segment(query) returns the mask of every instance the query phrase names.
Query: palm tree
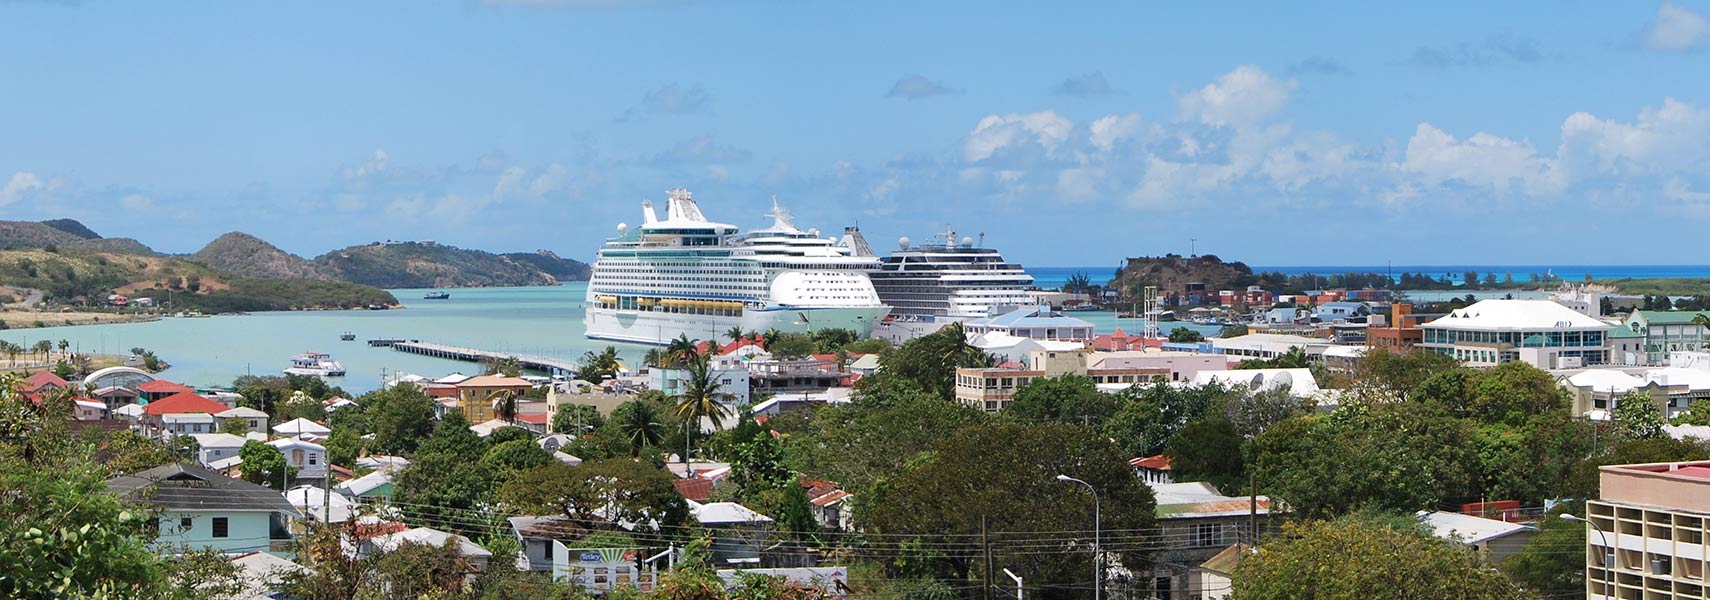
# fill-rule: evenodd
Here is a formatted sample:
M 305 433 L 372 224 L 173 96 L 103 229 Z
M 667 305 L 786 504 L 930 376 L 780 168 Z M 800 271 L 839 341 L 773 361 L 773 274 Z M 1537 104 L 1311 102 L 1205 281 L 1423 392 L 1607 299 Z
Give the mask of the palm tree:
M 731 326 L 725 333 L 726 337 L 728 337 L 732 343 L 738 342 L 744 339 L 744 332 L 740 326 Z
M 650 368 L 662 367 L 665 362 L 665 356 L 662 350 L 657 348 L 651 348 L 644 353 L 642 361 L 644 365 Z
M 518 402 L 517 395 L 514 390 L 496 390 L 486 395 L 495 413 L 500 419 L 513 424 L 518 411 Z
M 579 378 L 596 384 L 602 381 L 607 377 L 616 374 L 618 370 L 618 361 L 617 348 L 608 346 L 598 351 L 590 350 L 584 354 L 581 367 L 577 374 Z
M 782 336 L 781 332 L 774 328 L 770 328 L 762 336 L 762 345 L 769 350 L 774 343 Z
M 60 339 L 57 344 L 57 348 L 58 348 L 61 354 L 66 354 L 71 344 L 68 340 Z
M 34 352 L 43 357 L 44 362 L 48 354 L 51 353 L 54 343 L 46 339 L 37 341 L 34 345 Z
M 687 465 L 689 457 L 690 428 L 698 427 L 702 418 L 709 418 L 716 429 L 722 429 L 722 421 L 730 414 L 730 410 L 724 403 L 735 399 L 735 395 L 723 391 L 710 366 L 710 357 L 698 356 L 689 360 L 686 366 L 686 376 L 680 382 L 682 392 L 670 398 L 676 403 L 676 413 L 685 419 L 685 452 L 682 460 Z
M 10 367 L 16 367 L 17 355 L 23 352 L 24 348 L 20 345 L 9 341 L 0 341 L 0 352 L 4 352 L 8 357 Z
M 619 428 L 630 447 L 630 457 L 638 457 L 645 448 L 662 444 L 665 436 L 664 425 L 660 422 L 658 413 L 651 404 L 641 401 L 631 401 L 618 424 Z
M 697 355 L 697 344 L 695 340 L 691 340 L 684 334 L 680 334 L 680 336 L 669 343 L 665 350 L 667 366 L 672 367 L 680 367 Z

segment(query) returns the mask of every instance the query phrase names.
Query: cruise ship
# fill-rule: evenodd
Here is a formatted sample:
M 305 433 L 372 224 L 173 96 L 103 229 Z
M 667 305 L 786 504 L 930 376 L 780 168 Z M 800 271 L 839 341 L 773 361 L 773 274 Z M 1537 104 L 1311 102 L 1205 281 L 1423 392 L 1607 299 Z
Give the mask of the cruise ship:
M 818 329 L 845 328 L 865 337 L 890 311 L 879 299 L 869 275 L 880 267 L 877 257 L 859 256 L 833 239 L 819 237 L 817 230 L 800 231 L 774 199 L 770 227 L 742 232 L 734 225 L 708 221 L 686 189 L 669 190 L 666 217 L 659 220 L 651 202 L 643 201 L 643 223 L 632 229 L 620 222 L 616 233 L 600 250 L 593 268 L 585 301 L 586 337 L 649 344 L 665 344 L 682 335 L 699 340 L 719 340 L 733 326 L 752 332 L 807 332 Z
M 991 308 L 1002 306 L 1030 306 L 1038 303 L 1025 291 L 1033 285 L 1033 278 L 1018 264 L 1007 262 L 995 249 L 982 247 L 969 237 L 958 239 L 955 230 L 948 230 L 925 244 L 913 245 L 907 237 L 899 239 L 899 248 L 883 259 L 881 269 L 870 276 L 882 302 L 891 307 L 895 320 L 921 322 L 973 319 L 987 317 Z M 860 239 L 856 230 L 851 238 Z

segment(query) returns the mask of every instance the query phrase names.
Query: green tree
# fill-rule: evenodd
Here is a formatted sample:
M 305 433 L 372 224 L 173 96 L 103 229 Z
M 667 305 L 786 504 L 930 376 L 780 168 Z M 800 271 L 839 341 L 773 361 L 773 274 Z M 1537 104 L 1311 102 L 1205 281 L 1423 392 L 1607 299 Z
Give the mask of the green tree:
M 598 521 L 619 521 L 637 524 L 638 531 L 674 532 L 689 519 L 688 505 L 675 488 L 673 475 L 648 463 L 625 458 L 590 461 L 574 468 L 555 460 L 519 473 L 499 490 L 500 501 L 516 510 L 538 514 L 557 513 L 579 522 Z
M 419 446 L 417 452 L 418 456 L 429 454 L 448 454 L 469 464 L 477 461 L 485 454 L 488 446 L 487 442 L 474 433 L 468 420 L 459 412 L 453 411 L 447 413 L 436 425 L 431 436 Z
M 421 388 L 409 383 L 403 383 L 366 395 L 362 402 L 374 438 L 372 447 L 379 452 L 390 454 L 407 454 L 415 451 L 420 441 L 432 433 L 436 424 L 433 402 Z
M 639 457 L 646 449 L 661 446 L 664 441 L 667 432 L 658 410 L 649 403 L 638 401 L 629 401 L 614 409 L 614 419 L 612 424 L 621 430 L 623 439 L 631 457 Z
M 660 365 L 669 368 L 676 368 L 689 361 L 698 354 L 697 348 L 698 344 L 696 340 L 692 340 L 682 333 L 678 338 L 671 340 L 665 348 L 665 365 Z
M 1433 537 L 1419 527 L 1396 527 L 1355 518 L 1335 521 L 1312 521 L 1287 524 L 1282 535 L 1268 540 L 1261 551 L 1246 556 L 1235 566 L 1231 600 L 1278 600 L 1306 598 L 1325 600 L 1376 600 L 1426 598 L 1451 598 L 1467 600 L 1520 600 L 1528 597 L 1500 573 L 1488 565 L 1472 549 Z
M 745 335 L 743 329 L 739 326 L 733 326 L 726 330 L 725 335 L 728 340 L 733 343 L 743 340 Z
M 1563 514 L 1581 514 L 1584 507 L 1579 501 L 1561 504 L 1552 509 L 1536 524 L 1537 532 L 1528 544 L 1518 552 L 1503 560 L 1500 569 L 1523 588 L 1540 596 L 1547 595 L 1553 598 L 1584 598 L 1587 536 L 1585 524 L 1558 518 Z
M 1468 499 L 1478 486 L 1478 464 L 1470 424 L 1424 404 L 1411 403 L 1384 405 L 1346 404 L 1329 414 L 1284 420 L 1255 439 L 1256 471 L 1267 493 L 1288 503 L 1300 515 L 1311 518 L 1334 517 L 1362 507 L 1402 512 L 1431 509 L 1445 503 Z
M 786 438 L 785 445 L 801 471 L 840 483 L 857 495 L 864 496 L 869 488 L 902 472 L 905 466 L 931 450 L 946 437 L 966 427 L 990 421 L 986 413 L 959 403 L 949 402 L 911 388 L 901 393 L 880 395 L 869 393 L 847 405 L 829 405 L 814 412 L 807 423 L 807 430 Z
M 1229 419 L 1219 414 L 1212 414 L 1188 423 L 1173 435 L 1164 453 L 1171 458 L 1171 474 L 1178 481 L 1208 481 L 1221 490 L 1238 490 L 1245 482 L 1244 440 Z
M 1627 440 L 1656 439 L 1665 435 L 1662 429 L 1664 423 L 1663 416 L 1648 394 L 1641 391 L 1633 391 L 1622 396 L 1617 400 L 1612 416 L 1615 434 Z
M 1232 323 L 1221 327 L 1217 337 L 1225 339 L 1238 337 L 1250 334 L 1250 329 L 1246 324 L 1236 323 Z
M 1433 351 L 1417 350 L 1394 351 L 1381 346 L 1371 348 L 1354 363 L 1354 376 L 1357 394 L 1371 401 L 1407 401 L 1423 382 L 1440 373 L 1451 371 L 1466 371 L 1452 358 Z
M 744 497 L 766 490 L 797 486 L 796 477 L 786 463 L 785 449 L 770 435 L 761 434 L 748 443 L 737 445 L 732 458 L 732 481 Z
M 1002 412 L 1005 417 L 1024 422 L 1062 421 L 1093 425 L 1101 424 L 1117 411 L 1116 399 L 1099 391 L 1090 377 L 1069 374 L 1050 378 L 1036 378 L 1016 390 L 1010 403 Z
M 243 436 L 249 432 L 249 427 L 247 419 L 233 418 L 228 418 L 223 421 L 220 426 L 220 432 L 239 436 Z
M 553 456 L 530 439 L 519 439 L 496 444 L 491 447 L 482 458 L 484 465 L 498 477 L 499 481 L 506 481 L 517 473 L 540 466 L 555 460 Z
M 934 451 L 923 456 L 869 499 L 861 520 L 869 531 L 890 536 L 917 536 L 928 544 L 951 548 L 931 562 L 935 576 L 963 580 L 973 574 L 981 552 L 945 543 L 980 532 L 983 520 L 989 529 L 1000 531 L 1089 531 L 1094 500 L 1085 487 L 1055 479 L 1060 474 L 1086 481 L 1097 493 L 1102 509 L 1102 526 L 1110 530 L 1147 530 L 1154 524 L 1155 503 L 1150 489 L 1138 480 L 1116 446 L 1090 428 L 1063 424 L 1000 424 L 971 426 L 947 435 Z M 1067 560 L 1071 555 L 1089 558 L 1090 536 L 1064 535 L 1024 551 L 1003 547 L 994 552 L 996 563 L 1020 568 L 1035 586 L 1086 585 L 1087 560 Z M 1119 563 L 1135 572 L 1149 568 L 1149 551 L 1143 544 L 1108 549 Z
M 480 457 L 469 459 L 452 451 L 425 451 L 418 454 L 413 462 L 394 476 L 394 503 L 408 519 L 444 524 L 465 535 L 484 535 L 489 524 L 474 518 L 473 512 L 491 500 L 497 475 Z
M 559 405 L 551 420 L 551 430 L 555 433 L 564 433 L 578 436 L 597 429 L 604 424 L 606 420 L 596 407 L 590 405 L 566 404 Z
M 777 359 L 784 360 L 799 360 L 807 357 L 815 351 L 815 343 L 811 335 L 796 333 L 781 333 L 765 349 Z
M 1686 410 L 1670 420 L 1672 425 L 1690 425 L 1701 426 L 1710 425 L 1710 400 L 1705 399 L 1693 400 Z
M 880 372 L 862 379 L 857 385 L 859 392 L 901 384 L 910 386 L 947 400 L 954 396 L 954 370 L 959 367 L 989 367 L 997 364 L 993 357 L 968 343 L 964 328 L 958 323 L 953 323 L 931 334 L 914 339 L 880 357 Z
M 1149 456 L 1162 453 L 1176 432 L 1189 423 L 1204 416 L 1214 407 L 1220 407 L 1238 392 L 1214 383 L 1201 386 L 1178 387 L 1159 382 L 1144 386 L 1135 386 L 1114 394 L 1120 407 L 1104 427 L 1104 431 L 1130 456 Z
M 723 390 L 710 365 L 710 357 L 692 357 L 685 366 L 685 376 L 680 382 L 682 392 L 670 397 L 676 404 L 676 413 L 688 422 L 688 427 L 698 429 L 702 419 L 709 419 L 715 429 L 722 429 L 723 420 L 732 412 L 727 403 L 735 400 L 735 395 Z M 686 452 L 682 459 L 686 464 L 690 459 Z
M 1186 327 L 1175 327 L 1168 333 L 1168 341 L 1176 343 L 1188 343 L 1204 341 L 1204 336 L 1197 331 Z
M 591 350 L 585 353 L 576 375 L 578 379 L 597 384 L 617 374 L 619 370 L 618 350 L 612 346 L 607 346 L 599 351 Z
M 357 431 L 347 428 L 341 428 L 334 430 L 324 443 L 327 454 L 326 460 L 329 464 L 347 467 L 355 466 L 355 460 L 363 454 L 364 446 L 366 442 Z
M 238 451 L 243 464 L 242 475 L 245 481 L 270 487 L 283 491 L 296 476 L 297 470 L 289 465 L 281 451 L 275 446 L 254 440 L 248 440 Z

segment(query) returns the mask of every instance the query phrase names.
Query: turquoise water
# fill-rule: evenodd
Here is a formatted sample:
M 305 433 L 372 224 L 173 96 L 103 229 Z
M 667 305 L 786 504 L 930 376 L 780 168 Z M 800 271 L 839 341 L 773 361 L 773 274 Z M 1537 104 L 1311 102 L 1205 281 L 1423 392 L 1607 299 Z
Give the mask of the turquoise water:
M 145 347 L 173 365 L 162 377 L 194 386 L 227 385 L 240 374 L 278 375 L 293 355 L 310 350 L 330 353 L 346 367 L 348 375 L 330 380 L 355 394 L 378 387 L 383 372 L 405 371 L 435 378 L 453 371 L 470 372 L 479 368 L 476 364 L 431 358 L 368 346 L 365 341 L 377 338 L 411 339 L 573 361 L 592 348 L 614 345 L 629 362 L 638 359 L 647 347 L 584 339 L 581 304 L 587 284 L 580 282 L 551 287 L 454 289 L 449 300 L 422 300 L 425 290 L 392 290 L 406 308 L 384 311 L 270 312 L 202 318 L 168 318 L 156 322 L 0 331 L 0 339 L 27 344 L 39 339 L 68 340 L 81 352 L 122 353 L 133 347 Z M 1120 328 L 1137 334 L 1143 326 L 1139 319 L 1120 319 L 1112 312 L 1081 312 L 1072 315 L 1094 324 L 1100 333 Z M 1211 335 L 1218 328 L 1165 322 L 1163 332 L 1183 325 Z M 345 330 L 354 333 L 358 340 L 344 343 L 337 338 Z

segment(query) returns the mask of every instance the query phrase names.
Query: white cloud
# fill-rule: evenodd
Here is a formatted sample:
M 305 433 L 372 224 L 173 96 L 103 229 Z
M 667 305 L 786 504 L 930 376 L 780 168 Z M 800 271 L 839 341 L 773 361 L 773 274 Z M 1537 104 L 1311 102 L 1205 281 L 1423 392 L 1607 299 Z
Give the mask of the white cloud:
M 976 162 L 990 158 L 1001 150 L 1018 147 L 1028 143 L 1036 143 L 1048 157 L 1068 139 L 1073 126 L 1072 122 L 1051 110 L 1027 114 L 989 115 L 981 120 L 963 142 L 963 153 L 965 161 Z
M 154 208 L 154 204 L 151 198 L 145 195 L 138 193 L 132 193 L 124 196 L 120 199 L 120 203 L 125 209 L 135 211 L 146 211 Z
M 1659 6 L 1655 21 L 1643 35 L 1643 41 L 1651 48 L 1663 50 L 1687 50 L 1704 46 L 1710 46 L 1710 15 L 1700 14 L 1688 8 L 1667 2 Z
M 1428 123 L 1420 123 L 1406 148 L 1405 158 L 1400 165 L 1401 170 L 1430 184 L 1438 185 L 1451 181 L 1490 188 L 1501 194 L 1516 190 L 1539 195 L 1560 191 L 1562 182 L 1554 161 L 1540 156 L 1529 141 L 1515 141 L 1481 131 L 1462 141 Z
M 1240 66 L 1209 84 L 1180 96 L 1178 102 L 1185 116 L 1208 124 L 1242 126 L 1260 122 L 1281 112 L 1297 83 L 1291 80 L 1278 80 L 1255 66 Z
M 1667 98 L 1660 109 L 1646 108 L 1639 113 L 1635 122 L 1628 124 L 1609 119 L 1603 120 L 1584 112 L 1573 114 L 1564 121 L 1559 156 L 1575 175 L 1607 174 L 1628 176 L 1701 169 L 1710 162 L 1710 109 L 1700 108 L 1693 104 Z
M 20 171 L 16 173 L 0 191 L 0 206 L 7 206 L 23 199 L 27 196 L 44 188 L 42 180 L 33 173 Z
M 1097 149 L 1107 152 L 1111 151 L 1119 141 L 1132 138 L 1140 130 L 1141 118 L 1138 113 L 1129 113 L 1124 115 L 1109 115 L 1096 119 L 1089 125 L 1089 141 Z

